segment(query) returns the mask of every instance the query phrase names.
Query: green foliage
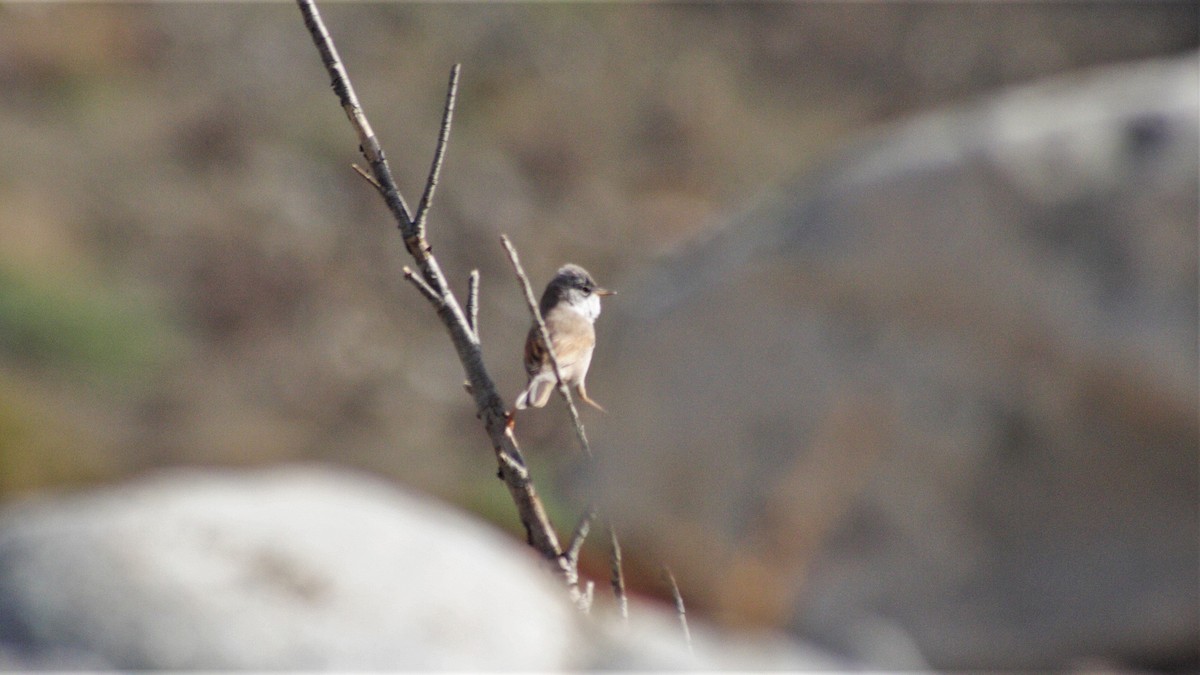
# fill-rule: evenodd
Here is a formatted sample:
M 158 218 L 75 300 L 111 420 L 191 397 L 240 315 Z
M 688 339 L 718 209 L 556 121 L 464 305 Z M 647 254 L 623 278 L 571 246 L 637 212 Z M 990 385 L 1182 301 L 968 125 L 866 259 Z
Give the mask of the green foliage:
M 141 374 L 164 357 L 172 340 L 167 322 L 152 308 L 137 305 L 97 286 L 87 286 L 82 283 L 46 282 L 0 266 L 0 358 L 27 367 L 54 369 L 70 377 L 80 377 L 86 380 L 124 380 Z
M 112 474 L 120 468 L 107 458 L 104 439 L 111 435 L 94 425 L 118 424 L 113 419 L 81 417 L 70 401 L 123 401 L 149 383 L 180 344 L 178 332 L 154 304 L 116 292 L 94 281 L 31 274 L 22 268 L 0 264 L 0 497 L 50 485 L 85 484 Z

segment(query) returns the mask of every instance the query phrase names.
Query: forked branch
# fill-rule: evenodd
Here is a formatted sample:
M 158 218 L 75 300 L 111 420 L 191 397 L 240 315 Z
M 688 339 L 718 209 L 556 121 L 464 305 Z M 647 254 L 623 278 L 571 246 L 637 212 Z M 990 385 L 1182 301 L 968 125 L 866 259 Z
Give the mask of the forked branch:
M 475 321 L 469 322 L 447 282 L 425 237 L 425 222 L 431 206 L 449 135 L 457 88 L 459 65 L 452 68 L 437 146 L 417 213 L 411 214 L 395 182 L 379 142 L 373 132 L 331 38 L 312 0 L 297 0 L 306 26 L 314 41 L 340 103 L 357 135 L 361 151 L 369 166 L 369 172 L 361 170 L 383 198 L 396 223 L 416 267 L 415 271 L 406 269 L 406 276 L 434 308 L 450 336 L 468 379 L 479 417 L 483 422 L 498 462 L 499 472 L 515 504 L 530 545 L 546 559 L 579 596 L 577 573 L 564 556 L 557 537 L 534 487 L 512 429 L 512 420 L 483 362 Z
M 581 592 L 578 573 L 578 555 L 597 512 L 589 505 L 573 533 L 568 549 L 564 552 L 533 485 L 513 431 L 513 420 L 483 363 L 478 322 L 479 274 L 474 270 L 469 277 L 467 308 L 465 314 L 446 280 L 426 238 L 426 225 L 446 152 L 456 100 L 460 69 L 457 63 L 451 70 L 439 134 L 431 165 L 416 213 L 411 213 L 393 177 L 382 148 L 369 123 L 334 44 L 312 0 L 296 0 L 331 81 L 331 85 L 356 134 L 369 171 L 354 164 L 354 169 L 380 194 L 393 217 L 417 269 L 404 268 L 405 277 L 429 301 L 450 336 L 468 380 L 467 390 L 474 397 L 478 418 L 482 420 L 496 456 L 500 476 L 509 491 L 527 535 L 527 542 L 549 562 L 570 588 L 573 598 L 585 609 L 591 602 L 591 583 Z M 503 242 L 550 357 L 578 439 L 586 457 L 593 457 L 579 414 L 565 381 L 531 288 L 511 242 L 503 236 Z M 628 615 L 619 541 L 610 525 L 612 583 L 623 617 Z

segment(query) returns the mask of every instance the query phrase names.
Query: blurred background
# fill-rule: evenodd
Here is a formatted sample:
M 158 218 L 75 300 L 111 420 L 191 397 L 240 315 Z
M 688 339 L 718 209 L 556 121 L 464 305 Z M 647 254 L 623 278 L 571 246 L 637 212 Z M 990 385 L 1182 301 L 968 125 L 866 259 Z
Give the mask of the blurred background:
M 606 303 L 588 390 L 611 414 L 583 413 L 603 465 L 595 472 L 579 461 L 561 409 L 523 414 L 516 429 L 556 523 L 567 531 L 590 494 L 601 501 L 626 537 L 624 554 L 637 591 L 661 595 L 656 566 L 671 563 L 695 614 L 732 626 L 780 628 L 878 664 L 955 667 L 1196 666 L 1198 659 L 1197 200 L 1198 10 L 1192 3 L 814 4 L 752 5 L 328 5 L 322 11 L 403 192 L 415 203 L 433 150 L 450 65 L 464 65 L 456 118 L 430 226 L 430 242 L 460 294 L 472 267 L 482 271 L 481 331 L 488 368 L 506 396 L 523 385 L 520 351 L 529 319 L 497 238 L 510 234 L 538 288 L 563 261 L 579 262 L 620 295 Z M 366 470 L 473 510 L 515 534 L 518 526 L 446 336 L 427 305 L 401 278 L 406 254 L 379 198 L 352 170 L 356 142 L 294 5 L 1 5 L 0 29 L 0 499 L 107 483 L 166 466 L 255 466 L 312 459 Z M 605 553 L 597 543 L 586 564 L 602 581 Z

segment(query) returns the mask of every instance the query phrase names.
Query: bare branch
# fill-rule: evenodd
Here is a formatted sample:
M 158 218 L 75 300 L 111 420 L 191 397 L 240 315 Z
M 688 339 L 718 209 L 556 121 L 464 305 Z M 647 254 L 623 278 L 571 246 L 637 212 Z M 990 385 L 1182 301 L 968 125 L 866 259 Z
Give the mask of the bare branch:
M 438 182 L 446 146 L 448 141 L 457 93 L 458 83 L 461 64 L 455 64 L 451 70 L 440 131 L 431 166 L 427 179 L 424 192 L 418 206 L 417 212 L 414 220 L 419 236 L 424 236 L 425 222 Z
M 530 283 L 520 263 L 518 254 L 507 235 L 501 235 L 501 241 L 508 255 L 511 264 L 522 287 L 528 308 L 538 328 L 541 339 L 545 346 L 557 379 L 558 391 L 566 401 L 577 438 L 583 451 L 588 458 L 593 458 L 591 449 L 575 403 L 564 378 L 545 322 L 541 314 Z
M 466 304 L 466 313 L 469 326 L 479 340 L 478 310 L 480 274 L 477 268 L 471 271 L 468 280 L 468 294 Z
M 528 543 L 544 555 L 550 552 L 555 552 L 552 560 L 558 563 L 558 570 L 565 578 L 568 571 L 561 563 L 561 550 L 555 533 L 549 522 L 543 506 L 533 487 L 528 471 L 521 458 L 507 453 L 499 453 L 499 472 L 518 507 L 524 521 L 527 515 L 531 516 L 534 523 L 546 526 L 531 528 L 530 523 L 526 522 Z
M 501 241 L 520 284 L 529 310 L 537 327 L 542 341 L 545 346 L 557 379 L 558 390 L 565 401 L 581 448 L 590 461 L 594 458 L 579 413 L 569 389 L 566 384 L 544 320 L 527 276 L 524 271 L 517 252 L 507 235 L 501 235 Z M 569 542 L 565 559 L 571 574 L 577 579 L 578 556 L 596 513 L 595 505 L 589 504 Z M 628 613 L 619 540 L 610 524 L 609 530 L 612 549 L 611 565 L 613 588 L 623 616 L 627 619 Z
M 595 585 L 593 581 L 588 580 L 578 602 L 580 608 L 585 614 L 589 613 L 594 599 L 594 591 Z
M 673 574 L 668 566 L 663 565 L 661 569 L 664 577 L 671 589 L 677 614 L 680 624 L 684 639 L 690 653 L 694 652 L 686 615 L 685 605 L 677 583 Z
M 411 282 L 423 296 L 427 298 L 436 308 L 441 308 L 445 303 L 444 299 L 440 296 L 416 273 L 410 268 L 406 266 L 403 269 L 404 277 L 407 281 Z
M 580 518 L 573 532 L 570 540 L 564 554 L 568 561 L 573 567 L 577 568 L 579 556 L 584 542 L 589 533 L 592 521 L 596 518 L 596 510 L 594 505 L 589 504 Z
M 622 559 L 621 548 L 616 533 L 611 524 L 609 524 L 610 543 L 611 547 L 610 564 L 611 583 L 621 617 L 628 620 L 628 603 L 622 566 Z
M 574 587 L 578 589 L 579 573 L 579 559 L 583 545 L 590 531 L 591 525 L 596 516 L 596 509 L 594 504 L 589 504 L 580 518 L 572 534 L 567 547 L 562 556 L 568 571 L 568 580 L 574 579 Z M 593 598 L 594 583 L 588 580 L 586 592 L 574 597 L 577 605 L 586 613 L 590 610 Z
M 372 175 L 357 164 L 352 164 L 352 169 L 356 171 L 357 174 L 370 184 L 373 188 L 382 193 L 382 187 Z
M 396 185 L 379 144 L 356 97 L 332 40 L 312 0 L 297 0 L 305 22 L 332 82 L 332 86 L 359 139 L 361 151 L 369 164 L 371 174 L 380 187 L 379 191 L 393 216 L 419 272 L 406 269 L 406 276 L 423 295 L 434 303 L 438 317 L 443 322 L 466 374 L 478 416 L 482 421 L 496 457 L 500 476 L 509 491 L 527 535 L 527 542 L 552 565 L 561 578 L 570 583 L 573 594 L 578 595 L 577 579 L 570 581 L 574 571 L 566 563 L 556 534 L 532 483 L 513 430 L 512 420 L 483 362 L 480 342 L 464 314 L 425 238 L 423 227 L 417 227 Z M 452 76 L 448 107 L 443 119 L 443 129 L 430 181 L 434 183 L 449 130 L 449 116 L 459 71 L 455 66 Z M 424 203 L 427 210 L 434 189 L 427 182 Z
M 360 148 L 381 188 L 384 199 L 402 229 L 415 229 L 408 208 L 396 187 L 382 149 L 361 107 L 339 55 L 314 3 L 310 0 L 297 0 L 306 26 L 312 37 L 331 80 L 331 85 L 358 136 Z

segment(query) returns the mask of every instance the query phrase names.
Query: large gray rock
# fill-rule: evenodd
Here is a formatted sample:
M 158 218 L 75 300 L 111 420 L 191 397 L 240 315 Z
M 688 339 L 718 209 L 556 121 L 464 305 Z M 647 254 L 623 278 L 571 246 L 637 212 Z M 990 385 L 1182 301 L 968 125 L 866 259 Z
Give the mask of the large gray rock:
M 738 635 L 692 622 L 694 645 L 689 649 L 673 613 L 635 600 L 630 622 L 619 620 L 604 597 L 588 617 L 568 603 L 566 591 L 530 550 L 463 514 L 368 477 L 316 467 L 295 467 L 254 472 L 181 470 L 75 497 L 50 497 L 0 510 L 0 670 L 57 669 L 514 670 L 549 671 L 624 668 L 834 669 L 847 664 L 781 635 Z
M 8 508 L 0 516 L 0 639 L 10 663 L 0 666 L 111 667 L 123 669 L 558 669 L 576 660 L 580 637 L 576 611 L 530 550 L 462 514 L 411 495 L 377 480 L 312 467 L 253 473 L 183 471 L 72 498 L 51 499 Z
M 1196 662 L 1200 635 L 1197 382 L 1198 61 L 1191 55 L 1060 78 L 912 120 L 869 137 L 789 194 L 770 196 L 713 237 L 637 282 L 618 283 L 624 294 L 607 312 L 612 339 L 597 352 L 590 389 L 603 394 L 611 415 L 588 429 L 607 463 L 595 489 L 631 539 L 659 547 L 697 604 L 735 619 L 777 623 L 888 667 L 928 664 L 954 668 L 1060 667 L 1095 659 L 1136 666 Z

